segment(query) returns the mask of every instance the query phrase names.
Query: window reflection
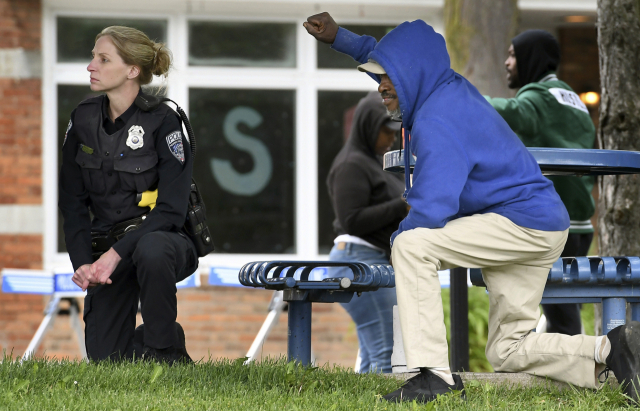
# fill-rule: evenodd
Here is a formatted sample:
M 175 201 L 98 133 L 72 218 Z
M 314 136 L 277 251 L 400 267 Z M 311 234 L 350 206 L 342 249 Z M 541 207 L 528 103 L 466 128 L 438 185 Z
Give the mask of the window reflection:
M 189 24 L 189 64 L 195 66 L 243 66 L 266 67 L 296 67 L 296 32 L 294 24 L 224 22 L 214 22 L 192 21 Z
M 58 108 L 57 129 L 57 144 L 58 172 L 62 163 L 62 146 L 64 138 L 69 122 L 71 113 L 77 106 L 80 102 L 88 98 L 101 94 L 91 91 L 89 85 L 84 86 L 66 85 L 58 85 L 58 100 L 57 104 Z M 66 252 L 66 245 L 64 239 L 64 234 L 62 229 L 63 219 L 58 208 L 58 252 Z
M 318 42 L 317 45 L 317 60 L 318 68 L 325 69 L 348 69 L 357 67 L 358 63 L 348 56 L 331 49 L 330 45 Z M 369 35 L 379 40 L 396 26 L 390 25 L 383 26 L 379 25 L 341 25 L 341 27 L 360 35 Z
M 322 91 L 318 91 L 318 238 L 319 254 L 328 254 L 333 245 L 333 241 L 336 236 L 333 230 L 333 221 L 335 217 L 327 190 L 326 181 L 333 160 L 344 144 L 350 133 L 351 125 L 356 106 L 360 99 L 365 96 L 368 92 Z
M 88 64 L 91 58 L 91 51 L 94 46 L 96 35 L 102 31 L 105 27 L 116 25 L 132 27 L 142 31 L 152 40 L 159 42 L 166 42 L 167 34 L 167 22 L 163 20 L 152 20 L 109 18 L 91 18 L 57 17 L 57 62 L 85 62 Z
M 216 252 L 237 253 L 295 253 L 294 233 L 295 211 L 295 162 L 294 158 L 295 126 L 294 122 L 295 92 L 291 90 L 256 90 L 200 89 L 193 88 L 189 93 L 190 117 L 197 140 L 197 153 L 194 168 L 194 176 L 202 192 L 207 208 L 208 223 L 213 235 Z

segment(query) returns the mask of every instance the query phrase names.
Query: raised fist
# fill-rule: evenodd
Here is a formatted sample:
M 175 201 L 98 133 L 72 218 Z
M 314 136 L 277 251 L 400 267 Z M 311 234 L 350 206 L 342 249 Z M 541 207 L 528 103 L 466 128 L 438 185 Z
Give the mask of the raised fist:
M 308 17 L 307 22 L 302 23 L 308 33 L 323 43 L 332 44 L 335 40 L 339 27 L 329 13 L 325 12 Z

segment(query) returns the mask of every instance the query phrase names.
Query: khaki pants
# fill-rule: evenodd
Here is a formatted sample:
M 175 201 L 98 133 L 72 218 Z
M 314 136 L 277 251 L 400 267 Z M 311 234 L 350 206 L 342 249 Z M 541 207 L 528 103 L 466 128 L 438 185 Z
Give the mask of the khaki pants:
M 595 363 L 594 359 L 595 337 L 583 335 L 537 334 L 534 330 L 539 319 L 539 306 L 549 270 L 562 252 L 569 231 L 548 232 L 519 227 L 506 218 L 493 213 L 455 219 L 440 229 L 419 228 L 403 232 L 396 237 L 392 250 L 392 261 L 395 271 L 398 306 L 408 368 L 425 367 L 449 367 L 448 350 L 440 287 L 437 270 L 459 267 L 481 268 L 490 298 L 488 341 L 486 349 L 486 357 L 497 372 L 523 372 L 570 383 L 577 386 L 595 388 Z

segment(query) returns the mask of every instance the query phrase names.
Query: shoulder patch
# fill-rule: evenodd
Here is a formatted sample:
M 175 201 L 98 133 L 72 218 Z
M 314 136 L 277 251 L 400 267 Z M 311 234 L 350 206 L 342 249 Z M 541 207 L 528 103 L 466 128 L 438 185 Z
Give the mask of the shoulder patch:
M 63 148 L 67 140 L 68 133 L 72 127 L 72 120 L 70 119 L 68 126 L 65 132 L 63 143 L 62 147 L 63 145 Z
M 584 112 L 588 114 L 589 112 L 585 104 L 581 101 L 579 96 L 575 92 L 568 90 L 560 88 L 551 88 L 547 90 L 556 98 L 556 99 L 560 104 L 569 106 Z
M 174 131 L 166 136 L 167 145 L 169 149 L 175 158 L 182 163 L 183 165 L 185 161 L 184 148 L 182 141 L 182 135 L 181 131 Z

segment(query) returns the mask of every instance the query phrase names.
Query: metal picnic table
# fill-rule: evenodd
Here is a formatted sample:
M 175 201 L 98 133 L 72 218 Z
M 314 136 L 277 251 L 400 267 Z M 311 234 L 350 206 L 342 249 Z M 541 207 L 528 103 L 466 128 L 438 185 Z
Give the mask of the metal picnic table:
M 312 313 L 311 306 L 312 302 L 330 303 L 337 302 L 348 303 L 356 293 L 374 291 L 382 287 L 390 288 L 395 287 L 395 278 L 393 268 L 387 265 L 371 265 L 355 262 L 323 261 L 262 261 L 248 263 L 241 268 L 238 278 L 241 284 L 245 286 L 283 291 L 283 300 L 288 302 L 288 361 L 297 361 L 306 366 L 311 364 L 311 319 Z M 316 280 L 310 280 L 310 276 L 314 270 L 332 267 L 348 267 L 352 272 L 353 278 L 346 277 L 326 278 L 320 281 Z
M 640 321 L 640 257 L 578 257 L 576 258 L 560 258 L 551 269 L 541 303 L 586 303 L 603 302 L 603 334 L 626 321 L 626 303 L 630 302 L 632 309 L 632 319 Z M 538 163 L 543 175 L 609 175 L 640 174 L 640 152 L 611 150 L 544 148 L 527 148 Z M 466 268 L 451 269 L 451 368 L 456 371 L 469 370 L 468 342 L 468 301 Z M 383 166 L 386 171 L 404 173 L 404 153 L 402 149 L 385 153 Z M 475 285 L 484 286 L 480 269 L 470 269 L 471 282 Z M 416 162 L 413 156 L 410 160 L 411 173 Z

